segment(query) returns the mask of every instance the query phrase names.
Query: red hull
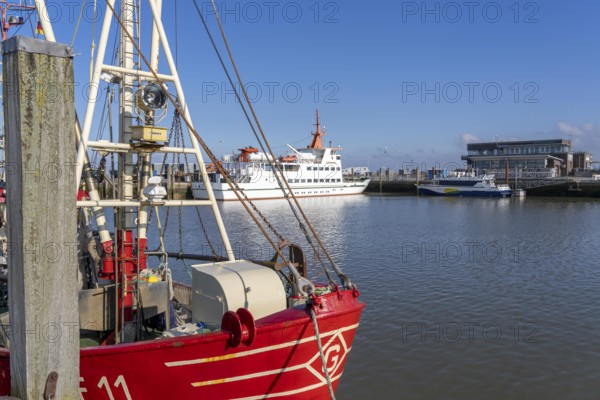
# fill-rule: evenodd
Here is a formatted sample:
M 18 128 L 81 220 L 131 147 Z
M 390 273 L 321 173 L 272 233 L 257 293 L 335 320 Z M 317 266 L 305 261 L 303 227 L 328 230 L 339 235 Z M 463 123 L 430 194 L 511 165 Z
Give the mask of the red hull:
M 250 346 L 241 345 L 234 348 L 227 347 L 229 335 L 220 331 L 208 334 L 155 340 L 121 345 L 87 348 L 81 350 L 81 398 L 87 400 L 210 399 L 259 399 L 268 398 L 303 399 L 329 399 L 329 393 L 316 341 L 313 323 L 308 312 L 303 309 L 289 309 L 257 321 L 257 337 Z M 329 373 L 335 389 L 342 374 L 364 306 L 350 291 L 341 291 L 341 299 L 336 292 L 322 296 L 321 308 L 317 312 L 320 335 Z M 10 391 L 9 352 L 0 349 L 0 395 L 8 395 Z

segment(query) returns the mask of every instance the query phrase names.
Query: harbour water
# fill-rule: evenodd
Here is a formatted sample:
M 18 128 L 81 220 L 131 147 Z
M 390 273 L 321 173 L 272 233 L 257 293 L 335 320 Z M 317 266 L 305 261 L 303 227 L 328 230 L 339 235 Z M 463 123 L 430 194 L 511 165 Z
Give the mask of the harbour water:
M 600 201 L 589 199 L 528 198 L 524 199 L 490 199 L 363 195 L 343 198 L 302 199 L 305 210 L 342 267 L 358 285 L 367 306 L 338 391 L 338 399 L 478 399 L 600 399 L 600 321 L 598 310 L 600 303 Z M 220 204 L 237 256 L 268 259 L 272 254 L 239 203 Z M 287 237 L 304 245 L 285 201 L 263 201 L 256 203 L 269 219 Z M 210 252 L 196 226 L 198 217 L 193 209 L 183 209 L 181 217 L 183 250 L 188 253 Z M 179 251 L 178 214 L 175 208 L 171 214 L 166 236 L 168 251 Z M 175 277 L 189 280 L 183 264 L 176 262 Z M 209 231 L 213 231 L 211 220 L 205 220 Z

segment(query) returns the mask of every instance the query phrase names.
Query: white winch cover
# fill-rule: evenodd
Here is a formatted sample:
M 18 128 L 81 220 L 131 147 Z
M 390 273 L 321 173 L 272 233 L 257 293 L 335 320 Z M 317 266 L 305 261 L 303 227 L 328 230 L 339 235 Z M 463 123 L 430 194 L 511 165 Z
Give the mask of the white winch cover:
M 193 288 L 192 303 L 192 318 L 194 323 L 202 322 L 211 327 L 219 328 L 225 311 L 235 311 L 240 308 L 247 308 L 252 314 L 256 320 L 287 308 L 286 294 L 284 286 L 277 273 L 272 269 L 246 261 L 232 261 L 209 264 L 201 264 L 192 266 L 192 284 Z

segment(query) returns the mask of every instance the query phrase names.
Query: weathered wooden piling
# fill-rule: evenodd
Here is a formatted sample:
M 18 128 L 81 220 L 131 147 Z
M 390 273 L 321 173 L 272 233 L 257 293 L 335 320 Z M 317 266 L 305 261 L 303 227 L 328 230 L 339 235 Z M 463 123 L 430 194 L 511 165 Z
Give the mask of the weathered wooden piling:
M 74 81 L 72 52 L 69 46 L 19 36 L 3 41 L 3 86 L 6 145 L 6 160 L 9 257 L 9 300 L 11 331 L 10 365 L 12 395 L 22 399 L 79 399 L 79 318 L 78 314 L 76 204 L 77 186 L 75 182 Z

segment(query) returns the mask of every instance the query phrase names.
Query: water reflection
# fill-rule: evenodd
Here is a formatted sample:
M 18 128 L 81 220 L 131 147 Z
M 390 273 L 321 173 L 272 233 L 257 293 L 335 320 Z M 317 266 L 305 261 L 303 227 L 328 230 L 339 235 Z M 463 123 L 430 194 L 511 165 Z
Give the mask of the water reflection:
M 597 399 L 600 392 L 600 341 L 596 338 L 600 327 L 597 308 L 600 303 L 599 231 L 600 202 L 594 200 L 530 198 L 523 199 L 486 199 L 367 195 L 342 198 L 302 199 L 302 205 L 339 263 L 359 287 L 367 307 L 339 389 L 339 399 Z M 240 204 L 224 203 L 220 205 L 236 251 L 256 257 L 269 257 L 272 253 Z M 281 234 L 293 241 L 305 244 L 285 201 L 261 201 L 256 203 Z M 206 241 L 197 227 L 197 215 L 193 209 L 183 209 L 182 214 L 182 244 L 186 252 L 209 252 Z M 168 250 L 179 251 L 178 211 L 172 209 L 167 230 Z M 204 208 L 201 214 L 211 236 L 215 237 L 214 222 Z M 183 266 L 177 264 L 179 279 L 187 279 Z

